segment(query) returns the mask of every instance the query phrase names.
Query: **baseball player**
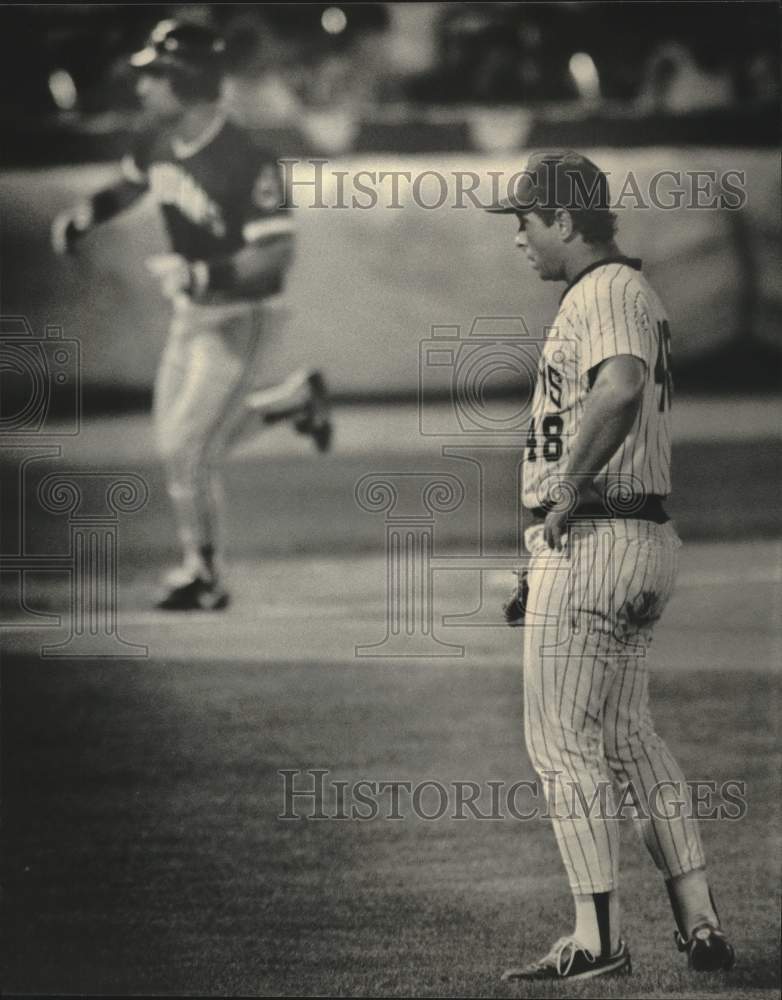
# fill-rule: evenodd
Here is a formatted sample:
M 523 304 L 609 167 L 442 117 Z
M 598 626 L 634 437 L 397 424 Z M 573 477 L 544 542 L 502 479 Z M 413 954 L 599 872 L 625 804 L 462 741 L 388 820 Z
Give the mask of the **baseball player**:
M 518 216 L 517 244 L 542 280 L 567 282 L 556 319 L 543 344 L 524 453 L 525 542 L 531 561 L 504 613 L 510 624 L 524 623 L 525 744 L 542 783 L 575 903 L 575 928 L 538 961 L 505 971 L 504 981 L 581 979 L 630 972 L 630 957 L 620 926 L 618 805 L 629 805 L 643 840 L 666 883 L 676 923 L 675 941 L 694 970 L 728 970 L 735 955 L 722 930 L 709 887 L 699 830 L 688 809 L 684 775 L 652 724 L 648 700 L 647 652 L 655 625 L 672 593 L 680 542 L 663 506 L 670 491 L 671 407 L 670 333 L 664 307 L 642 273 L 640 260 L 624 257 L 617 248 L 606 175 L 592 162 L 576 152 L 532 154 L 510 197 L 489 210 Z
M 145 48 L 129 59 L 138 72 L 137 91 L 153 124 L 122 162 L 122 176 L 116 183 L 54 220 L 52 235 L 55 251 L 68 252 L 91 228 L 125 210 L 149 190 L 158 202 L 173 252 L 148 259 L 147 266 L 173 304 L 173 319 L 155 383 L 154 424 L 184 555 L 182 566 L 169 575 L 158 607 L 171 610 L 220 609 L 229 603 L 220 579 L 219 550 L 220 483 L 217 462 L 247 427 L 289 419 L 300 433 L 311 435 L 319 451 L 329 449 L 331 425 L 323 377 L 317 372 L 298 372 L 275 389 L 251 392 L 256 351 L 280 316 L 280 297 L 293 253 L 293 223 L 284 204 L 278 162 L 224 115 L 220 103 L 225 43 L 214 31 L 196 24 L 166 19 L 155 27 Z

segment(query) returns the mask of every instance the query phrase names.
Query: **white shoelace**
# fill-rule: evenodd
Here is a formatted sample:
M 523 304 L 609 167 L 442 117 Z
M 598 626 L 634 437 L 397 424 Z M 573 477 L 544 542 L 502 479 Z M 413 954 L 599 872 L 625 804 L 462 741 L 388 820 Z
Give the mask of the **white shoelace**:
M 582 945 L 571 935 L 557 940 L 547 955 L 543 958 L 539 964 L 544 967 L 552 965 L 556 968 L 558 975 L 563 977 L 568 975 L 578 951 L 583 952 L 591 964 L 595 963 L 596 957 L 589 949 Z

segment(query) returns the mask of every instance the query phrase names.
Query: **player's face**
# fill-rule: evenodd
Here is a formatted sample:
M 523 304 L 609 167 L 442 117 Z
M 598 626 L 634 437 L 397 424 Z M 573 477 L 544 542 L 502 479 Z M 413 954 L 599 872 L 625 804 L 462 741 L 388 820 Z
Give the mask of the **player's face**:
M 515 240 L 517 247 L 524 250 L 531 267 L 537 272 L 542 280 L 564 280 L 564 267 L 562 259 L 562 242 L 556 225 L 548 226 L 535 211 L 518 215 L 519 229 Z
M 143 104 L 146 111 L 156 118 L 163 120 L 177 118 L 182 114 L 184 109 L 182 103 L 174 92 L 169 79 L 164 76 L 150 73 L 142 73 L 137 80 L 136 91 Z

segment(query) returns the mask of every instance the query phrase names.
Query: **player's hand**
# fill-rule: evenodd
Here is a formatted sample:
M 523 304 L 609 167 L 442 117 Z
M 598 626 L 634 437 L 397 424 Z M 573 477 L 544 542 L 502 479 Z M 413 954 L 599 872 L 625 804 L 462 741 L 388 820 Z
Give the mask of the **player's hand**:
M 56 254 L 61 255 L 72 253 L 78 240 L 90 227 L 92 223 L 92 211 L 89 203 L 83 203 L 71 209 L 59 213 L 52 222 L 50 235 L 52 248 Z
M 173 299 L 190 292 L 193 281 L 190 263 L 179 254 L 160 254 L 151 256 L 145 260 L 145 265 L 148 271 L 159 281 L 162 292 L 167 297 Z
M 547 515 L 544 524 L 544 539 L 549 548 L 559 552 L 563 551 L 563 540 L 566 536 L 567 532 L 568 509 L 562 510 L 552 510 Z

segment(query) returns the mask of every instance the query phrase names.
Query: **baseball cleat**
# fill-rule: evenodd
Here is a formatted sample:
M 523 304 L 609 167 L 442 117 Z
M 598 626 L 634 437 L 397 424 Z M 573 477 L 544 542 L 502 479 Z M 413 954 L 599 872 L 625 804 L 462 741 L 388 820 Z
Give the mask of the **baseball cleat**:
M 502 608 L 505 621 L 509 626 L 514 627 L 522 626 L 524 622 L 529 591 L 527 570 L 517 571 L 518 581 L 516 588 Z
M 735 951 L 722 930 L 705 921 L 694 928 L 689 939 L 687 941 L 677 929 L 674 933 L 674 937 L 678 951 L 687 953 L 689 969 L 700 972 L 729 971 L 735 963 Z
M 602 976 L 627 975 L 631 973 L 631 958 L 625 942 L 620 940 L 619 949 L 615 954 L 605 958 L 596 956 L 571 936 L 559 939 L 543 958 L 526 966 L 506 970 L 501 977 L 502 982 L 585 980 Z
M 155 604 L 156 609 L 174 611 L 223 610 L 229 604 L 229 595 L 219 584 L 217 580 L 197 576 L 186 579 L 176 572 L 169 576 L 163 595 Z
M 305 405 L 303 415 L 296 420 L 294 426 L 299 433 L 306 434 L 312 437 L 318 451 L 326 452 L 330 449 L 333 430 L 330 415 L 330 406 L 326 384 L 321 372 L 316 370 L 308 373 L 307 380 L 309 396 Z

